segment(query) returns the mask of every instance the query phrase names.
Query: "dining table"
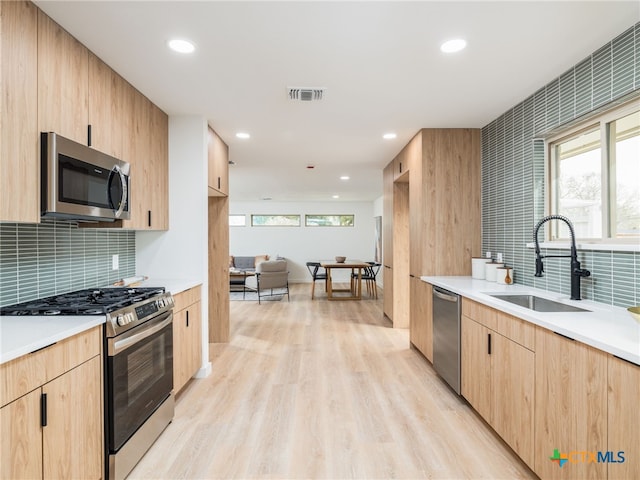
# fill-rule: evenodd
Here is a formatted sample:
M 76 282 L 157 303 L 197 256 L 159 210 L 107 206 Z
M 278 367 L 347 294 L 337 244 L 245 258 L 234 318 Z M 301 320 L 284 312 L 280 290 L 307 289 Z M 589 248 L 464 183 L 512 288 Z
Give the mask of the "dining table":
M 327 277 L 326 283 L 327 289 L 327 296 L 328 300 L 336 300 L 340 301 L 347 300 L 361 300 L 362 296 L 362 270 L 370 266 L 368 263 L 358 260 L 346 260 L 343 262 L 339 262 L 335 261 L 320 261 L 321 266 L 326 269 Z M 331 271 L 334 269 L 351 269 L 350 282 L 350 288 L 333 288 Z M 357 277 L 353 275 L 357 269 Z M 342 293 L 349 293 L 349 295 L 342 295 Z M 338 293 L 341 295 L 334 295 Z

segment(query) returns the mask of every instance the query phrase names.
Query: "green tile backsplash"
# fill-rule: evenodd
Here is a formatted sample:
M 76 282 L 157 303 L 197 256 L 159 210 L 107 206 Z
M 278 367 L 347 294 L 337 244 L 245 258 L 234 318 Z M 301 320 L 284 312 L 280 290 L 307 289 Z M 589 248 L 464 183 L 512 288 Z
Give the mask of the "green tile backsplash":
M 535 278 L 534 250 L 525 246 L 533 241 L 533 226 L 545 213 L 545 146 L 543 141 L 535 138 L 556 129 L 629 94 L 640 89 L 640 23 L 638 23 L 482 129 L 482 251 L 502 252 L 506 262 L 515 268 L 515 282 L 569 295 L 570 291 L 569 259 L 549 259 L 545 261 L 545 272 L 542 278 Z M 583 267 L 591 271 L 592 277 L 582 280 L 582 297 L 617 306 L 640 305 L 640 252 L 579 251 L 578 255 Z M 549 250 L 542 254 L 568 254 L 567 250 Z
M 7 305 L 85 288 L 92 288 L 112 283 L 121 278 L 135 275 L 135 232 L 116 230 L 101 230 L 89 228 L 78 228 L 77 223 L 46 220 L 39 224 L 22 224 L 0 223 L 0 306 Z M 112 270 L 112 254 L 119 254 L 119 270 Z

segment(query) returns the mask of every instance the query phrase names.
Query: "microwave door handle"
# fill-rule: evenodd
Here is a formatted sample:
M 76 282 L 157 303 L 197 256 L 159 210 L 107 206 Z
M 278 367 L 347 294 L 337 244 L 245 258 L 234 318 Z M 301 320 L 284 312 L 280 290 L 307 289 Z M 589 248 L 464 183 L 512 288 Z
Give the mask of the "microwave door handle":
M 115 165 L 111 171 L 109 182 L 110 186 L 114 174 L 118 174 L 121 184 L 122 192 L 122 196 L 120 200 L 118 209 L 114 212 L 114 217 L 119 218 L 123 212 L 126 205 L 126 200 L 128 196 L 128 191 L 126 177 L 119 166 Z M 111 190 L 109 187 L 108 192 L 108 199 L 113 209 L 115 205 L 111 196 Z

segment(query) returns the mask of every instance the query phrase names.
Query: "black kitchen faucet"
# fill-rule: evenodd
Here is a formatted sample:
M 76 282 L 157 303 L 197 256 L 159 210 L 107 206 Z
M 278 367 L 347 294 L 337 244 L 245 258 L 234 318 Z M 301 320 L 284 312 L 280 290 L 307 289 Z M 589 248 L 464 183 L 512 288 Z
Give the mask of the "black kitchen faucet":
M 580 281 L 581 277 L 587 277 L 591 275 L 590 271 L 581 268 L 577 256 L 574 228 L 570 220 L 562 215 L 550 215 L 541 219 L 536 225 L 534 229 L 534 234 L 536 261 L 536 277 L 541 277 L 544 270 L 542 258 L 571 258 L 571 300 L 580 300 Z M 551 220 L 560 220 L 565 222 L 569 227 L 571 239 L 571 248 L 570 255 L 553 255 L 541 256 L 538 238 L 538 231 L 543 224 Z

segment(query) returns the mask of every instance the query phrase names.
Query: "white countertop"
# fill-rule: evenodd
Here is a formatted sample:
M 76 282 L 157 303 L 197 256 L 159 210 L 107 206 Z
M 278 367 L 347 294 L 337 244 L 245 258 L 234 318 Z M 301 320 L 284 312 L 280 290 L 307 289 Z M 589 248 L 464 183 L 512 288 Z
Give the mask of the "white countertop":
M 422 280 L 517 317 L 584 343 L 601 350 L 640 365 L 640 324 L 624 308 L 612 306 L 587 300 L 570 300 L 568 296 L 522 285 L 503 285 L 483 280 L 477 280 L 470 277 L 422 276 Z M 539 312 L 491 297 L 488 293 L 521 294 L 531 294 L 584 309 L 589 312 Z
M 105 324 L 106 316 L 0 316 L 0 364 L 7 362 L 87 330 L 95 326 Z
M 82 332 L 98 325 L 104 324 L 107 316 L 101 315 L 99 316 L 0 316 L 0 364 L 4 363 Z M 151 278 L 138 285 L 142 287 L 164 287 L 173 294 L 179 293 L 202 283 L 198 281 L 186 279 L 161 279 Z
M 150 278 L 139 284 L 140 287 L 163 287 L 173 295 L 177 294 L 194 287 L 202 284 L 202 281 L 190 279 L 170 278 Z

